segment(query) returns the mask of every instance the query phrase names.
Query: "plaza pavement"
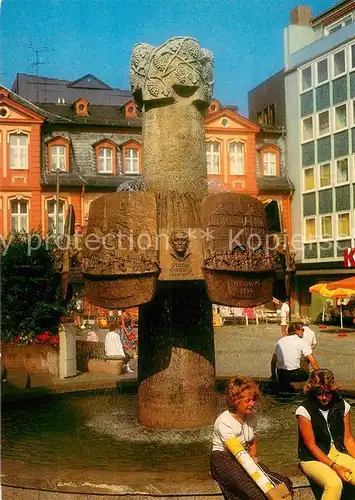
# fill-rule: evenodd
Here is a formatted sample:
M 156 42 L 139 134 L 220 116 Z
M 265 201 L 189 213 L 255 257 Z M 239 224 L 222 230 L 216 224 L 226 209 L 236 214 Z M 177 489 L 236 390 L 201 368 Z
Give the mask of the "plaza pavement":
M 280 336 L 280 326 L 276 324 L 263 324 L 261 325 L 248 325 L 226 326 L 215 328 L 215 352 L 217 377 L 229 377 L 235 374 L 259 378 L 270 378 L 270 364 L 275 345 Z M 336 380 L 345 387 L 355 389 L 355 329 L 345 329 L 346 337 L 338 337 L 339 329 L 331 325 L 324 330 L 315 325 L 310 325 L 316 334 L 318 344 L 314 352 L 320 367 L 329 368 L 334 372 Z
M 280 336 L 280 326 L 276 324 L 262 324 L 260 325 L 242 325 L 226 326 L 215 328 L 215 344 L 216 378 L 222 379 L 238 375 L 248 376 L 259 379 L 270 378 L 270 364 L 275 345 Z M 342 387 L 355 393 L 355 329 L 345 329 L 346 337 L 338 337 L 339 328 L 332 327 L 322 330 L 316 325 L 310 325 L 316 334 L 318 344 L 315 350 L 315 356 L 321 367 L 329 368 L 334 372 L 336 379 Z M 74 377 L 62 380 L 58 379 L 53 380 L 53 388 L 58 392 L 107 388 L 114 388 L 119 380 L 134 381 L 137 375 L 137 370 L 133 373 L 119 376 L 114 375 L 91 373 L 82 373 Z M 104 341 L 107 330 L 98 330 L 99 340 Z M 86 331 L 78 332 L 78 339 L 86 339 Z M 136 360 L 131 360 L 132 368 L 137 368 Z

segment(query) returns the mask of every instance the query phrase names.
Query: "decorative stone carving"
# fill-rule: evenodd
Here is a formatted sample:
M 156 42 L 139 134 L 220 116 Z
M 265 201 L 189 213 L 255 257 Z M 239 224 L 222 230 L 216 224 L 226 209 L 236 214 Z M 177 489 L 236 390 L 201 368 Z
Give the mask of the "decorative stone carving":
M 161 233 L 160 242 L 160 257 L 161 273 L 158 279 L 163 281 L 198 280 L 203 280 L 202 265 L 202 254 L 201 231 L 199 228 L 192 229 L 175 229 Z
M 91 203 L 86 240 L 82 261 L 82 270 L 85 279 L 86 295 L 89 301 L 98 306 L 112 308 L 130 307 L 147 302 L 153 297 L 159 272 L 155 197 L 153 194 L 126 192 L 103 195 Z
M 269 249 L 266 231 L 267 225 L 263 203 L 256 199 L 244 194 L 226 193 L 219 193 L 206 197 L 202 204 L 203 227 L 207 236 L 204 240 L 204 274 L 209 297 L 215 303 L 238 307 L 253 307 L 266 302 L 272 297 L 272 289 L 274 272 L 277 255 L 275 250 Z
M 196 98 L 208 103 L 212 95 L 213 77 L 213 56 L 211 52 L 205 49 L 201 49 L 198 42 L 194 38 L 179 37 L 170 39 L 158 48 L 145 43 L 139 43 L 134 46 L 131 61 L 131 89 L 138 105 L 142 107 L 143 101 L 166 100 L 174 97 L 174 93 L 193 94 L 198 91 Z

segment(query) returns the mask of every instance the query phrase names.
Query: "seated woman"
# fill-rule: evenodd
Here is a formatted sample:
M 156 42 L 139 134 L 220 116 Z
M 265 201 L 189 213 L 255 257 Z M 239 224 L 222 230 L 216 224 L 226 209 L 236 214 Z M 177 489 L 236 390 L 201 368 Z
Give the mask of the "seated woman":
M 243 377 L 235 377 L 228 381 L 226 392 L 227 409 L 218 417 L 214 425 L 213 438 L 213 446 L 211 460 L 211 470 L 212 476 L 218 483 L 226 500 L 244 500 L 291 499 L 293 495 L 292 483 L 289 479 L 271 471 L 257 460 L 257 447 L 254 433 L 256 425 L 255 408 L 256 401 L 260 395 L 259 387 L 251 380 Z M 284 496 L 272 483 L 283 483 Z
M 323 490 L 322 500 L 339 500 L 342 494 L 343 483 L 347 483 L 346 489 L 351 489 L 350 498 L 355 500 L 355 443 L 350 426 L 350 405 L 340 396 L 339 389 L 335 382 L 333 373 L 327 369 L 321 369 L 317 372 L 313 372 L 304 388 L 307 399 L 296 409 L 296 415 L 298 420 L 299 436 L 298 454 L 301 461 L 300 465 L 304 473 Z

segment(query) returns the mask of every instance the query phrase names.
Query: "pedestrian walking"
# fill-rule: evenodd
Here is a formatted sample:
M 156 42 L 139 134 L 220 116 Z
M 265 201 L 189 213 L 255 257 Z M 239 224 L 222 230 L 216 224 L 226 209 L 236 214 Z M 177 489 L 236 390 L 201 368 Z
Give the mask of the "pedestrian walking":
M 283 302 L 277 298 L 273 298 L 273 302 L 277 305 L 281 305 L 280 312 L 280 317 L 281 335 L 282 337 L 286 337 L 288 333 L 287 332 L 288 326 L 290 322 L 290 307 L 288 301 L 289 303 L 288 297 L 285 302 Z

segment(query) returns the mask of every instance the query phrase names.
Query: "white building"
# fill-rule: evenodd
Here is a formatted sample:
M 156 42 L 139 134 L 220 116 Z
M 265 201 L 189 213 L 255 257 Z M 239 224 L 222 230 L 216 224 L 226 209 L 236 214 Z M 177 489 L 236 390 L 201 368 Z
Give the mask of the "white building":
M 348 0 L 340 2 L 312 19 L 310 7 L 296 7 L 291 13 L 291 23 L 285 30 L 284 46 L 285 54 L 285 90 L 288 172 L 296 188 L 292 204 L 292 221 L 293 245 L 297 251 L 296 296 L 296 312 L 311 315 L 314 320 L 320 312 L 319 297 L 315 295 L 309 296 L 308 289 L 312 284 L 337 278 L 352 270 L 344 268 L 344 249 L 354 247 L 355 231 L 355 33 L 355 2 Z

